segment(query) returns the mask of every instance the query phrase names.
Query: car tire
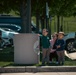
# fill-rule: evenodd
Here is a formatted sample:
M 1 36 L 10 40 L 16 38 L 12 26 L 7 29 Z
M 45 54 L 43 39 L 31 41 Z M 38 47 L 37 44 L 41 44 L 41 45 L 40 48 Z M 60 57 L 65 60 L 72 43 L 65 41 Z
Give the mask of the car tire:
M 11 45 L 13 45 L 13 39 L 11 39 L 9 40 Z
M 73 46 L 74 44 L 74 40 L 72 39 L 70 40 L 68 40 L 66 44 L 66 49 L 69 53 L 70 52 L 76 51 L 76 50 Z

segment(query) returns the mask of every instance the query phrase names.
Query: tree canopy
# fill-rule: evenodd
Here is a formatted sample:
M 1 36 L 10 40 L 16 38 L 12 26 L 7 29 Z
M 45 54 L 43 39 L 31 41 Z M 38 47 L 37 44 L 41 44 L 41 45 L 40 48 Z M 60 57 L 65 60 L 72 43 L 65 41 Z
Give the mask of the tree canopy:
M 45 13 L 45 8 L 46 2 L 48 2 L 50 10 L 50 14 L 53 15 L 58 15 L 69 16 L 74 14 L 75 12 L 76 14 L 76 0 L 31 0 L 32 11 L 32 15 L 35 15 L 37 10 L 40 14 L 40 15 L 44 13 Z M 20 12 L 20 8 L 22 1 L 26 1 L 25 2 L 28 0 L 0 0 L 0 13 L 5 13 L 3 12 L 8 13 L 12 10 L 14 10 L 16 13 L 17 11 Z
M 5 13 L 3 12 L 8 13 L 12 10 L 17 11 L 19 11 L 20 8 L 21 0 L 0 0 L 0 13 Z

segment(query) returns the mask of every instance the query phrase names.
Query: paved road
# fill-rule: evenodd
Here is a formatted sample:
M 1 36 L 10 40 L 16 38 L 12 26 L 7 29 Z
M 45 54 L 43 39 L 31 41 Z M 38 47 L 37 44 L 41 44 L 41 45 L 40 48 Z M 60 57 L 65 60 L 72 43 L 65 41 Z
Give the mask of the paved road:
M 76 52 L 72 53 L 67 53 L 65 50 L 65 55 L 71 59 L 74 60 L 76 59 Z
M 76 72 L 42 72 L 40 73 L 1 73 L 0 75 L 76 75 Z

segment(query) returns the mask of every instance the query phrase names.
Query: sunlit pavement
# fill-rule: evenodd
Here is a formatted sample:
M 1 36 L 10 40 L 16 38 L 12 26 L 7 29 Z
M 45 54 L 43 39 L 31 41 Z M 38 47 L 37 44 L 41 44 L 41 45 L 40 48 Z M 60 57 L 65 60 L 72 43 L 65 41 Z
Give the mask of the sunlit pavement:
M 39 73 L 1 73 L 0 75 L 76 75 L 76 72 L 41 72 Z
M 76 59 L 76 52 L 72 53 L 67 53 L 65 50 L 65 55 L 71 59 L 74 60 Z

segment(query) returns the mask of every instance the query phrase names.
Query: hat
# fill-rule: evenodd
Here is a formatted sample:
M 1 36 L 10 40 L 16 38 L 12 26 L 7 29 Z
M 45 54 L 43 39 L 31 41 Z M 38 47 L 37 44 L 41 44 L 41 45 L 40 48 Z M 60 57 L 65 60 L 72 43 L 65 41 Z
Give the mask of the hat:
M 64 36 L 64 32 L 59 32 L 59 34 L 63 34 Z

